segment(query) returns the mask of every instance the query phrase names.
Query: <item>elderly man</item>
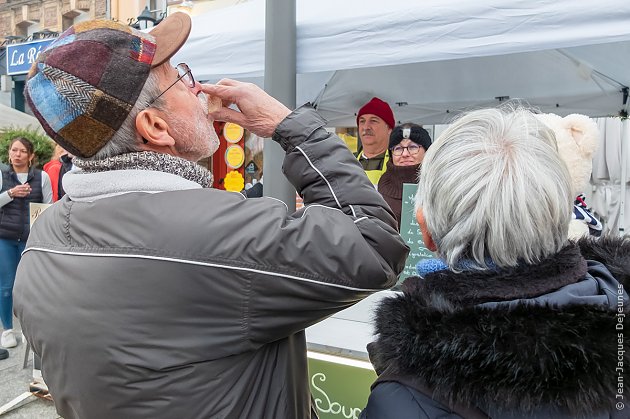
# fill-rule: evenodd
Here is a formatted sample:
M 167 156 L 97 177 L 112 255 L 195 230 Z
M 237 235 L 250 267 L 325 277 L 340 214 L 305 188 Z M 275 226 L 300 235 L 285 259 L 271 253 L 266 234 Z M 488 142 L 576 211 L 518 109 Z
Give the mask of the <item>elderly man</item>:
M 200 86 L 186 64 L 172 66 L 168 61 L 187 39 L 191 23 L 185 14 L 172 14 L 147 35 L 111 21 L 86 21 L 69 28 L 36 60 L 25 85 L 28 102 L 49 135 L 75 156 L 74 163 L 79 169 L 64 176 L 65 197 L 42 214 L 35 225 L 19 269 L 16 288 L 16 312 L 28 340 L 42 359 L 43 373 L 60 415 L 66 418 L 309 418 L 312 411 L 307 376 L 304 329 L 374 292 L 392 285 L 403 266 L 407 249 L 396 233 L 394 218 L 342 141 L 322 128 L 325 122 L 308 106 L 291 111 L 253 85 L 228 80 L 216 86 Z M 219 144 L 211 122 L 219 118 L 238 123 L 261 137 L 271 137 L 285 149 L 284 173 L 304 197 L 305 210 L 289 215 L 283 202 L 271 199 L 246 200 L 241 194 L 211 189 L 212 175 L 193 161 L 212 155 Z M 238 106 L 240 112 L 220 107 L 208 113 L 206 93 Z
M 388 103 L 376 97 L 374 97 L 360 109 L 357 115 L 357 125 L 362 147 L 357 156 L 368 177 L 373 184 L 377 185 L 380 178 L 385 172 L 387 163 L 390 157 L 388 151 L 389 137 L 395 125 L 395 119 L 392 111 Z

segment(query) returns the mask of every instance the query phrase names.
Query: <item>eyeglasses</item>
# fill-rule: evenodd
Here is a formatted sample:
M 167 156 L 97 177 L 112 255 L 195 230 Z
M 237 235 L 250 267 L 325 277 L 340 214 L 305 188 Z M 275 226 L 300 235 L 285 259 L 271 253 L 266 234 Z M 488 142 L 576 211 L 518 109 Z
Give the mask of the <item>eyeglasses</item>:
M 179 75 L 177 79 L 168 87 L 160 93 L 157 97 L 150 101 L 147 107 L 149 107 L 163 95 L 179 81 L 183 81 L 188 88 L 195 88 L 195 80 L 190 69 L 187 64 L 183 63 L 179 63 L 176 67 Z
M 395 156 L 402 156 L 403 154 L 405 149 L 407 150 L 410 155 L 414 155 L 418 154 L 421 147 L 419 145 L 413 144 L 408 145 L 410 146 L 402 146 L 398 145 L 393 148 L 391 153 Z

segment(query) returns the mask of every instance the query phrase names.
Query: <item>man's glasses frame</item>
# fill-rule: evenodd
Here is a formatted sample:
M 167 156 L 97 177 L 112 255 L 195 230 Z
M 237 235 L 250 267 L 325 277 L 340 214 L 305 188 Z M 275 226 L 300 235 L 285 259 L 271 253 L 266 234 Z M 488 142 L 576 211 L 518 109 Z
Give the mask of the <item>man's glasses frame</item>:
M 188 88 L 195 88 L 195 80 L 193 76 L 192 72 L 188 65 L 184 63 L 179 63 L 176 67 L 179 77 L 156 97 L 148 103 L 147 108 L 152 105 L 163 95 L 171 88 L 177 83 L 181 80 L 186 84 Z
M 421 146 L 415 144 L 411 144 L 408 146 L 402 146 L 398 145 L 393 148 L 392 149 L 392 154 L 395 156 L 402 156 L 404 152 L 405 148 L 407 150 L 410 155 L 415 155 L 419 153 Z

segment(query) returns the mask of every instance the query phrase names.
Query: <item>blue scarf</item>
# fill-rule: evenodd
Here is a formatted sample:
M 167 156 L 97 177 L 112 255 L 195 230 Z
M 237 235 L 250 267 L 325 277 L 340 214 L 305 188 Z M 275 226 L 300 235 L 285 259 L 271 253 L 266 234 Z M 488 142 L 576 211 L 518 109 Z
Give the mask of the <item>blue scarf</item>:
M 429 259 L 424 259 L 417 263 L 416 268 L 418 276 L 423 277 L 430 273 L 446 270 L 449 270 L 449 266 L 442 259 L 434 258 Z M 458 267 L 460 270 L 467 271 L 473 270 L 474 262 L 465 258 L 458 263 Z M 487 265 L 491 270 L 498 270 L 496 264 L 489 259 L 485 261 Z

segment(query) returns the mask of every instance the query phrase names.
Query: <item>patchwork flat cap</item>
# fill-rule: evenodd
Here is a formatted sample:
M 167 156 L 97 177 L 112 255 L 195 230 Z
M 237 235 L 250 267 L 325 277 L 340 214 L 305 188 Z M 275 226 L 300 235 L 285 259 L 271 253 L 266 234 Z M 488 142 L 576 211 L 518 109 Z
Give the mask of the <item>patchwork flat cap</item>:
M 94 20 L 78 23 L 67 30 L 41 54 L 31 68 L 27 77 L 25 95 L 29 105 L 47 133 L 60 145 L 74 155 L 84 158 L 89 158 L 99 151 L 112 137 L 129 115 L 148 77 L 150 70 L 166 62 L 178 51 L 188 38 L 191 28 L 191 18 L 183 13 L 174 13 L 166 18 L 150 32 L 144 33 L 123 24 L 106 20 Z

